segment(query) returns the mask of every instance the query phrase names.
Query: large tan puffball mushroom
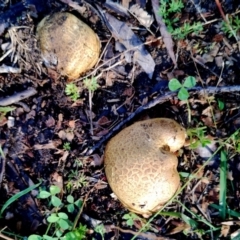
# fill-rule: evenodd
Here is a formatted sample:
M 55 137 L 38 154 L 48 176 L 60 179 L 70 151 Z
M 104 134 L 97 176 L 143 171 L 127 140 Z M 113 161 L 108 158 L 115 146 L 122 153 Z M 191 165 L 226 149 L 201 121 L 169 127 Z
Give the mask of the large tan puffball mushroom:
M 147 217 L 155 212 L 175 194 L 180 184 L 180 178 L 177 169 L 178 161 L 174 153 L 182 147 L 185 143 L 186 133 L 185 129 L 173 120 L 165 118 L 156 118 L 137 122 L 124 129 L 109 141 L 105 150 L 104 160 L 106 176 L 112 190 L 125 207 L 131 211 Z
M 94 66 L 98 60 L 100 52 L 100 42 L 98 37 L 90 27 L 84 23 L 79 19 L 72 14 L 64 12 L 60 12 L 52 15 L 46 16 L 39 24 L 37 28 L 37 39 L 38 37 L 41 52 L 44 62 L 47 67 L 54 68 L 62 75 L 66 75 L 71 80 L 78 78 L 81 74 L 85 72 Z

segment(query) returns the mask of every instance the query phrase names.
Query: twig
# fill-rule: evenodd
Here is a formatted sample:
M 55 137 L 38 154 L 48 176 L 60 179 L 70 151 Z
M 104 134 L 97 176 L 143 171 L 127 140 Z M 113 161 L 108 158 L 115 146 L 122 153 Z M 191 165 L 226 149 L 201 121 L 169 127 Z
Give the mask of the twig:
M 6 157 L 5 157 L 6 155 L 4 149 L 3 151 L 1 144 L 0 146 L 0 162 L 2 159 L 2 168 L 0 172 L 0 186 L 1 188 L 3 177 L 5 172 L 6 162 Z
M 158 97 L 144 105 L 136 109 L 136 111 L 129 115 L 126 119 L 121 122 L 116 126 L 98 142 L 92 148 L 87 151 L 86 155 L 91 155 L 91 154 L 102 146 L 102 144 L 108 140 L 125 125 L 128 123 L 135 117 L 139 114 L 143 112 L 144 110 L 149 109 L 157 105 L 157 104 L 161 104 L 169 100 L 177 95 L 178 91 L 173 91 L 175 92 L 167 92 L 163 95 L 158 96 Z M 240 92 L 240 88 L 239 84 L 234 86 L 214 87 L 210 87 L 204 88 L 200 87 L 196 87 L 189 89 L 188 90 L 190 94 L 199 94 L 201 95 L 206 94 L 210 94 L 227 93 Z
M 152 233 L 150 236 L 150 234 L 139 232 L 141 233 L 137 232 L 136 232 L 132 230 L 127 229 L 123 229 L 119 227 L 113 225 L 109 227 L 111 227 L 111 229 L 115 229 L 125 233 L 129 233 L 135 236 L 140 236 L 147 239 L 152 240 L 170 240 L 172 239 L 166 237 L 162 237 L 154 236 Z
M 18 102 L 22 100 L 32 96 L 36 94 L 37 92 L 34 88 L 30 87 L 29 88 L 25 90 L 8 97 L 2 98 L 0 100 L 0 106 L 7 106 Z
M 6 236 L 1 233 L 0 232 L 0 236 L 2 239 L 9 240 L 15 240 L 12 238 L 10 238 Z
M 228 19 L 229 18 L 225 16 L 227 15 L 225 15 L 220 2 L 218 1 L 220 0 L 215 0 L 216 4 L 223 19 L 228 26 L 228 27 L 231 31 L 231 32 L 236 40 L 237 44 L 238 42 L 238 37 L 237 37 L 235 32 L 232 27 Z
M 95 188 L 98 183 L 96 183 L 87 193 L 84 198 L 84 200 L 81 207 L 78 212 L 76 218 L 75 216 L 74 222 L 72 227 L 73 231 L 76 227 L 80 217 L 82 213 L 84 207 L 88 199 L 89 195 Z
M 90 124 L 90 132 L 92 136 L 93 134 L 93 121 L 92 118 L 93 120 L 92 107 L 92 96 L 93 98 L 92 94 L 93 96 L 92 91 L 90 88 L 88 92 L 89 92 L 89 110 Z
M 225 22 L 228 22 L 224 13 L 220 2 L 218 1 L 220 0 L 215 0 L 215 2 L 218 8 L 221 15 Z
M 4 235 L 0 232 L 0 238 L 7 240 L 15 240 L 12 238 L 10 238 Z

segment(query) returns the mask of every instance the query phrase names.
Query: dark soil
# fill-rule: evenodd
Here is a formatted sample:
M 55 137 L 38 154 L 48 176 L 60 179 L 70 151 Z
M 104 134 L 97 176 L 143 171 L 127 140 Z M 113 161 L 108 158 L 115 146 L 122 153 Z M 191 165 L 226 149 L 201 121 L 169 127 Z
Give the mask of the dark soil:
M 150 28 L 153 35 L 131 15 L 127 17 L 102 1 L 75 1 L 86 10 L 80 13 L 72 7 L 58 0 L 38 1 L 27 1 L 23 4 L 20 0 L 0 2 L 0 46 L 12 42 L 8 29 L 19 26 L 15 31 L 17 35 L 29 49 L 25 52 L 17 45 L 14 51 L 1 60 L 0 64 L 22 69 L 20 73 L 0 73 L 0 100 L 32 87 L 37 90 L 36 94 L 12 105 L 16 109 L 0 117 L 0 145 L 5 156 L 0 156 L 0 209 L 10 197 L 41 181 L 41 188 L 48 190 L 51 185 L 60 186 L 62 201 L 66 203 L 66 196 L 71 193 L 75 200 L 80 199 L 84 204 L 78 223 L 87 226 L 89 239 L 102 239 L 94 229 L 100 222 L 104 225 L 106 232 L 104 239 L 131 239 L 145 223 L 147 219 L 136 220 L 131 228 L 122 217 L 129 211 L 116 199 L 111 196 L 112 191 L 108 185 L 103 166 L 102 159 L 106 142 L 124 127 L 139 120 L 157 117 L 166 117 L 174 119 L 186 128 L 206 127 L 205 135 L 215 144 L 193 151 L 187 145 L 179 154 L 179 172 L 192 174 L 200 169 L 208 158 L 212 157 L 211 161 L 198 173 L 198 177 L 189 182 L 177 198 L 179 202 L 173 202 L 162 211 L 167 212 L 177 212 L 194 219 L 199 224 L 194 228 L 184 217 L 176 218 L 168 215 L 164 216 L 158 215 L 152 221 L 145 235 L 140 235 L 136 239 L 230 239 L 231 235 L 240 228 L 238 218 L 228 214 L 225 219 L 220 218 L 219 212 L 209 204 L 219 205 L 220 173 L 220 152 L 212 155 L 216 148 L 240 127 L 239 108 L 240 99 L 239 93 L 233 90 L 227 93 L 218 92 L 214 95 L 200 95 L 196 92 L 190 94 L 189 103 L 192 121 L 188 123 L 188 108 L 186 102 L 180 100 L 175 96 L 162 103 L 135 114 L 138 108 L 169 92 L 168 81 L 174 77 L 182 81 L 188 76 L 194 76 L 197 80 L 197 85 L 206 89 L 211 86 L 228 86 L 239 85 L 240 73 L 240 57 L 239 46 L 234 37 L 228 35 L 221 30 L 222 17 L 215 1 L 184 1 L 184 9 L 179 17 L 182 22 L 187 21 L 191 23 L 197 21 L 204 23 L 199 12 L 204 15 L 207 21 L 201 34 L 190 33 L 182 40 L 174 39 L 174 52 L 177 57 L 177 68 L 173 64 L 159 31 L 158 23 L 154 21 Z M 76 80 L 77 86 L 82 89 L 80 99 L 75 103 L 65 93 L 67 78 L 52 70 L 47 70 L 42 61 L 35 34 L 37 24 L 45 15 L 59 11 L 68 11 L 78 16 L 94 29 L 102 42 L 102 55 L 96 67 L 95 77 L 99 75 L 98 82 L 99 86 L 92 99 L 93 107 L 90 114 L 89 105 L 88 90 L 83 88 L 82 80 Z M 43 235 L 47 227 L 45 212 L 52 210 L 47 201 L 37 198 L 40 188 L 26 194 L 12 203 L 3 213 L 0 223 L 0 231 L 2 239 L 20 239 L 31 234 Z M 131 27 L 142 42 L 149 42 L 144 46 L 156 64 L 152 78 L 134 61 L 127 62 L 124 53 L 119 51 L 115 45 L 118 40 L 114 38 L 96 7 L 96 3 L 108 13 Z M 230 141 L 224 148 L 227 154 L 227 202 L 229 209 L 240 212 L 239 194 L 240 156 L 237 150 L 239 140 L 237 135 L 235 141 Z M 221 2 L 224 13 L 237 16 L 240 5 L 238 0 L 227 0 Z M 139 3 L 149 14 L 153 14 L 151 1 L 121 1 L 131 5 Z M 206 224 L 190 214 L 189 210 L 219 229 L 212 232 Z M 130 116 L 131 120 L 113 132 L 113 128 Z M 210 148 L 211 155 L 203 156 L 203 150 Z M 93 135 L 90 131 L 90 119 L 93 115 Z M 76 211 L 68 216 L 73 222 L 77 214 Z M 224 102 L 224 109 L 219 109 L 219 101 Z M 14 126 L 9 125 L 10 117 L 14 118 Z M 182 185 L 187 182 L 187 178 L 182 176 Z M 0 58 L 7 52 L 0 49 Z M 3 27 L 6 18 L 10 23 Z M 70 149 L 66 149 L 66 143 L 70 143 Z M 89 70 L 83 77 L 94 72 Z M 240 28 L 237 33 L 239 41 Z M 71 188 L 66 187 L 71 183 Z

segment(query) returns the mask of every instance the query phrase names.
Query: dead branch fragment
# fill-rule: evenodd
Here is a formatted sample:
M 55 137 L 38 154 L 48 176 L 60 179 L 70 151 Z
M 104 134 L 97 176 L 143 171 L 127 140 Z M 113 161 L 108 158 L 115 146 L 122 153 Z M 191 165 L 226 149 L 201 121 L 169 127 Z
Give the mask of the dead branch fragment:
M 144 105 L 136 109 L 136 111 L 131 114 L 124 120 L 117 125 L 107 134 L 92 148 L 85 154 L 87 155 L 91 155 L 91 154 L 102 146 L 102 144 L 108 140 L 125 125 L 128 123 L 135 117 L 139 114 L 143 112 L 144 110 L 149 109 L 157 105 L 157 104 L 161 104 L 169 100 L 177 95 L 178 91 L 174 91 L 176 92 L 167 92 L 163 95 L 158 96 L 158 97 Z M 192 88 L 188 90 L 191 95 L 194 94 L 200 94 L 198 95 L 208 94 L 230 93 L 239 92 L 240 90 L 240 86 L 238 85 L 234 85 L 236 86 L 213 87 L 209 87 L 205 88 L 199 87 Z
M 36 94 L 37 93 L 36 89 L 35 89 L 31 87 L 26 90 L 20 92 L 8 97 L 2 98 L 0 100 L 0 106 L 7 106 L 18 102 L 22 100 L 30 97 Z

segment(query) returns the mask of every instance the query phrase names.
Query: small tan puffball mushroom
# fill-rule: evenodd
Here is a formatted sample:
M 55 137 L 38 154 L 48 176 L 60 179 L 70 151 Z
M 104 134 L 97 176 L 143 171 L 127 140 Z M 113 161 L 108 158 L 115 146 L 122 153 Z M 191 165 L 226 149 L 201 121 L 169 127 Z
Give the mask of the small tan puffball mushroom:
M 81 74 L 85 72 L 94 66 L 98 60 L 100 52 L 100 42 L 98 37 L 93 30 L 79 19 L 72 14 L 64 12 L 60 12 L 52 15 L 47 16 L 38 24 L 37 31 L 37 37 L 39 42 L 41 54 L 43 59 L 46 66 L 50 68 L 55 68 L 62 75 L 66 75 L 71 80 L 78 78 Z
M 110 140 L 107 145 L 105 150 L 104 159 L 105 170 L 107 179 L 112 190 L 125 207 L 131 211 L 147 217 L 155 212 L 175 194 L 180 184 L 180 178 L 177 170 L 178 160 L 174 153 L 182 147 L 185 143 L 186 133 L 185 129 L 173 120 L 165 118 L 156 118 L 137 122 L 123 130 Z

